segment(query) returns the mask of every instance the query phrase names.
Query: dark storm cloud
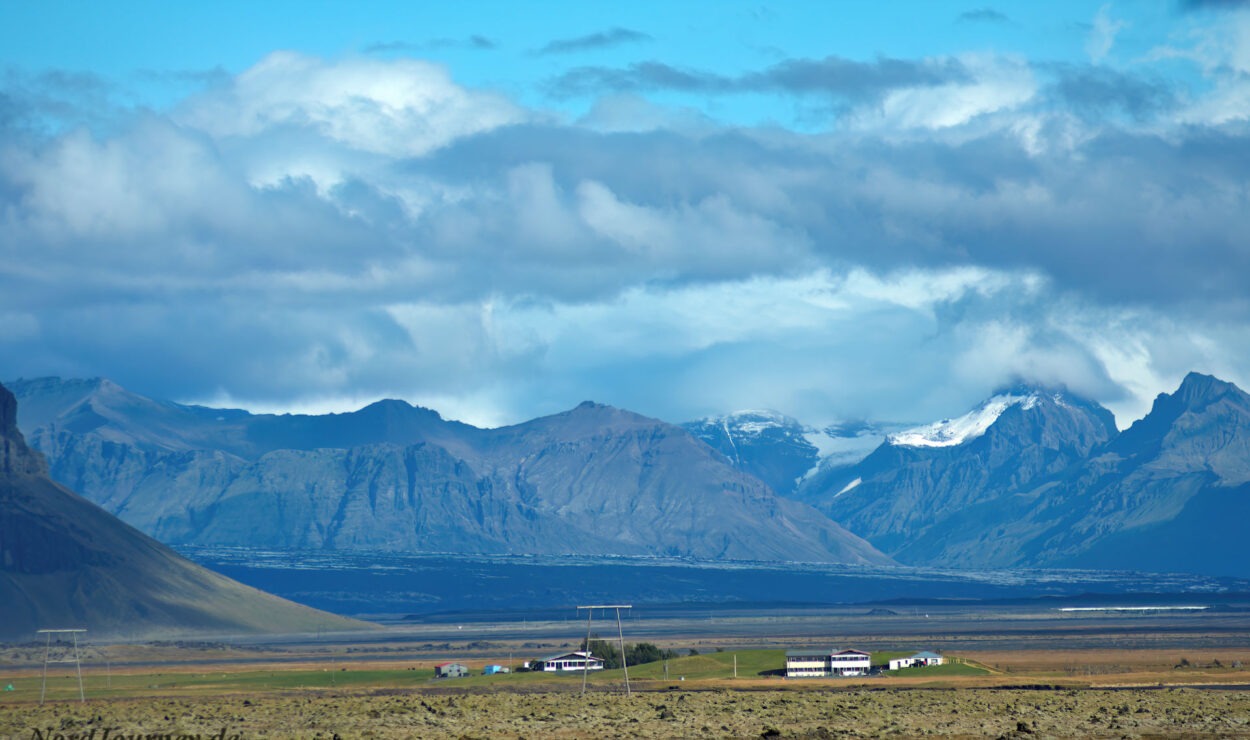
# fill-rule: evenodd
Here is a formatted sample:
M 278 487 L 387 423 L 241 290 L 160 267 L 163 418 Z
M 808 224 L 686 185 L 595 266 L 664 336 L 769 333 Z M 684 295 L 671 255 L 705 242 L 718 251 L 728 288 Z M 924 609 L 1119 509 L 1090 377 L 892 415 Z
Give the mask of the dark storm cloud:
M 552 40 L 536 53 L 541 55 L 564 54 L 608 48 L 631 43 L 641 43 L 651 41 L 652 37 L 648 34 L 636 30 L 618 27 L 577 37 Z
M 8 124 L 21 128 L 57 128 L 81 125 L 104 126 L 116 115 L 119 105 L 114 101 L 120 91 L 115 85 L 92 73 L 53 69 L 32 74 L 13 69 L 5 69 L 0 75 L 0 94 L 6 101 Z
M 1001 12 L 989 7 L 983 7 L 963 12 L 958 16 L 957 21 L 963 23 L 973 22 L 992 23 L 1008 23 L 1010 18 Z
M 566 72 L 550 82 L 547 88 L 558 97 L 565 97 L 611 93 L 659 90 L 674 90 L 686 92 L 708 92 L 723 93 L 736 91 L 737 85 L 733 78 L 697 70 L 683 70 L 664 63 L 651 61 L 633 64 L 626 68 L 594 67 L 578 67 Z
M 789 60 L 781 62 L 761 73 L 745 76 L 740 83 L 749 90 L 778 90 L 801 93 L 824 93 L 854 100 L 873 99 L 888 90 L 907 87 L 929 87 L 968 80 L 968 75 L 962 64 L 954 60 L 923 62 L 885 58 L 868 63 L 859 62 L 831 56 L 820 60 Z
M 1102 66 L 1087 66 L 1055 65 L 1051 67 L 1056 79 L 1051 91 L 1061 106 L 1092 119 L 1101 119 L 1109 113 L 1122 112 L 1139 121 L 1145 121 L 1162 112 L 1174 109 L 1177 104 L 1177 97 L 1172 87 L 1162 80 L 1150 79 L 1132 75 Z
M 796 59 L 782 61 L 762 71 L 736 76 L 726 76 L 699 70 L 685 70 L 655 61 L 635 64 L 625 68 L 583 67 L 572 69 L 550 82 L 549 89 L 558 97 L 661 90 L 715 94 L 777 92 L 796 94 L 821 94 L 854 101 L 871 100 L 897 88 L 934 86 L 967 80 L 968 72 L 957 60 L 922 62 L 884 58 L 871 62 L 861 62 L 830 56 L 820 60 Z
M 1241 184 L 1250 172 L 1250 140 L 1248 132 L 1195 130 L 1175 140 L 1111 130 L 1072 151 L 1031 152 L 1010 134 L 986 135 L 956 144 L 934 141 L 892 142 L 870 138 L 842 142 L 833 150 L 816 150 L 800 137 L 763 140 L 734 132 L 692 139 L 670 132 L 610 135 L 523 125 L 465 139 L 410 167 L 422 174 L 489 191 L 495 174 L 528 161 L 547 162 L 556 188 L 570 194 L 584 180 L 603 182 L 622 199 L 643 207 L 663 208 L 677 202 L 723 196 L 739 208 L 805 233 L 822 260 L 890 270 L 905 266 L 948 267 L 971 262 L 1001 269 L 1035 269 L 1054 277 L 1060 287 L 1108 303 L 1123 301 L 1153 305 L 1241 299 L 1245 294 L 1242 277 L 1250 268 L 1250 255 L 1237 235 L 1250 232 L 1250 213 Z M 786 275 L 794 255 L 780 255 L 752 268 Z M 695 280 L 702 274 L 694 261 L 682 275 Z
M 1169 126 L 1161 115 L 1179 94 L 1144 78 L 1079 67 L 1041 69 L 1050 86 L 994 120 L 952 130 L 879 128 L 812 135 L 731 127 L 611 133 L 524 115 L 501 115 L 497 98 L 464 94 L 429 64 L 369 61 L 369 76 L 395 74 L 395 87 L 436 101 L 412 112 L 359 97 L 359 59 L 340 66 L 299 58 L 269 85 L 255 72 L 246 87 L 205 93 L 215 115 L 179 119 L 129 112 L 92 131 L 22 124 L 47 118 L 53 90 L 77 110 L 101 95 L 90 79 L 26 77 L 0 93 L 0 257 L 0 375 L 109 375 L 158 395 L 201 399 L 224 387 L 238 397 L 290 400 L 351 390 L 362 395 L 471 394 L 498 387 L 510 421 L 591 398 L 625 403 L 676 421 L 684 411 L 821 397 L 829 410 L 869 387 L 875 399 L 898 398 L 897 388 L 932 388 L 932 408 L 954 387 L 962 404 L 1034 366 L 1036 376 L 1114 396 L 1098 347 L 1142 347 L 1189 364 L 1214 350 L 1245 357 L 1250 223 L 1250 132 L 1245 123 Z M 962 65 L 888 60 L 862 64 L 832 58 L 779 64 L 757 73 L 730 77 L 658 67 L 625 69 L 664 89 L 817 92 L 859 101 L 880 98 L 883 90 L 939 85 L 969 75 Z M 432 145 L 412 150 L 411 139 L 450 106 Z M 311 100 L 286 96 L 291 86 L 345 96 Z

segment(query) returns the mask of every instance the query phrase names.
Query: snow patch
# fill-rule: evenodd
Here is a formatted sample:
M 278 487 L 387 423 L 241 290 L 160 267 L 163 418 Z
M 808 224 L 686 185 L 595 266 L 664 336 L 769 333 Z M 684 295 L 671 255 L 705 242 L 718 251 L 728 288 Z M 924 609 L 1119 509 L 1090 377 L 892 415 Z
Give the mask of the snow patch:
M 858 487 L 862 482 L 862 477 L 857 477 L 844 487 L 833 497 L 836 498 Z
M 741 434 L 748 435 L 757 436 L 765 430 L 773 428 L 781 428 L 782 425 L 771 421 L 755 421 L 751 422 L 742 422 L 737 424 L 736 428 Z
M 803 438 L 817 450 L 818 462 L 800 478 L 800 482 L 812 477 L 822 470 L 830 467 L 855 464 L 864 459 L 886 439 L 886 435 L 875 431 L 863 433 L 853 437 L 837 437 L 823 431 L 808 429 L 804 431 Z
M 994 396 L 969 413 L 954 419 L 947 419 L 889 436 L 890 443 L 897 446 L 912 447 L 946 447 L 959 445 L 983 435 L 996 420 L 1010 407 L 1018 405 L 1027 410 L 1036 406 L 1040 399 L 1036 393 L 1026 395 L 1002 395 Z
M 741 410 L 717 417 L 708 417 L 702 420 L 703 425 L 720 427 L 730 434 L 730 429 L 739 436 L 758 436 L 765 431 L 771 429 L 782 429 L 798 426 L 797 422 L 789 417 L 771 410 Z

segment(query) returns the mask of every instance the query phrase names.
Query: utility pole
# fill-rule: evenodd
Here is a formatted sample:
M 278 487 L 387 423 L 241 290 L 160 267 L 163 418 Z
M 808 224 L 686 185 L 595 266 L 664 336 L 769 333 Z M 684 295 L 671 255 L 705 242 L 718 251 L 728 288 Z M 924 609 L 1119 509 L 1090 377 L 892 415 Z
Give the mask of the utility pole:
M 738 677 L 737 664 L 737 658 L 735 653 L 733 656 L 733 676 L 735 679 Z
M 588 610 L 587 635 L 585 645 L 586 654 L 584 658 L 582 695 L 586 691 L 588 667 L 590 655 L 589 642 L 591 631 L 591 617 L 594 609 L 615 609 L 623 672 L 627 695 L 633 695 L 629 682 L 627 660 L 620 611 L 622 609 L 632 609 L 632 605 L 599 605 L 577 606 L 577 610 Z
M 49 663 L 74 663 L 76 667 L 78 683 L 80 691 L 80 701 L 85 703 L 85 693 L 83 687 L 80 656 L 77 637 L 79 633 L 85 633 L 87 629 L 43 629 L 36 632 L 47 635 L 42 681 L 40 702 L 42 706 L 46 696 L 47 670 Z M 53 633 L 58 635 L 69 633 L 73 640 L 73 659 L 65 658 L 51 659 L 51 643 Z

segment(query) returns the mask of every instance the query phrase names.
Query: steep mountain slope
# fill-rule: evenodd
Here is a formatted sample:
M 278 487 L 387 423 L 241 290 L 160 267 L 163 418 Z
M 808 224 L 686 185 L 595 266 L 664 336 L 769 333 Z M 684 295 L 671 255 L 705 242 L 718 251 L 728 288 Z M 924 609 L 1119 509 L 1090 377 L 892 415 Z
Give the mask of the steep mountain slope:
M 897 434 L 861 464 L 814 481 L 803 492 L 823 510 L 904 563 L 956 567 L 1070 567 L 1189 572 L 1233 576 L 1250 576 L 1250 563 L 1241 544 L 1245 522 L 1250 515 L 1250 396 L 1234 385 L 1192 372 L 1173 394 L 1160 394 L 1148 415 L 1117 436 L 1105 409 L 1069 396 L 1019 389 L 996 397 L 964 417 Z
M 980 564 L 954 559 L 947 553 L 952 541 L 994 530 L 1001 523 L 995 502 L 1073 466 L 1116 434 L 1113 416 L 1102 407 L 1064 392 L 1020 387 L 996 395 L 965 416 L 894 434 L 860 464 L 815 476 L 798 495 L 902 562 L 917 564 Z M 960 528 L 952 531 L 953 518 L 959 517 Z
M 51 462 L 53 475 L 164 542 L 294 548 L 360 548 L 441 552 L 573 554 L 629 554 L 886 563 L 890 560 L 806 505 L 781 499 L 679 428 L 624 411 L 588 403 L 570 411 L 512 427 L 485 430 L 442 420 L 436 413 L 397 401 L 380 402 L 354 413 L 320 417 L 252 415 L 149 402 L 163 411 L 194 417 L 194 433 L 152 434 L 127 415 L 138 397 L 128 393 L 123 409 L 110 405 L 118 395 L 110 383 L 106 393 L 90 390 L 73 401 L 44 402 L 36 408 L 51 410 L 23 422 Z M 19 386 L 30 395 L 71 396 L 47 379 Z M 81 429 L 72 424 L 87 408 L 104 422 Z
M 1243 544 L 1246 516 L 1250 514 L 1250 396 L 1234 385 L 1206 375 L 1190 373 L 1174 394 L 1160 394 L 1149 413 L 1082 465 L 1031 494 L 1039 501 L 1022 520 L 1020 528 L 1031 535 L 1020 549 L 1019 560 L 1055 566 L 1134 568 L 1144 570 L 1177 570 L 1213 574 L 1246 575 L 1250 570 Z
M 0 385 L 0 639 L 29 638 L 38 627 L 84 626 L 97 635 L 183 634 L 199 631 L 230 632 L 281 632 L 363 628 L 367 625 L 303 607 L 245 586 L 186 561 L 172 551 L 48 479 L 43 460 L 27 446 L 16 425 L 16 399 L 7 389 Z
M 839 562 L 889 562 L 872 548 L 806 505 L 780 498 L 757 479 L 732 469 L 722 458 L 678 427 L 607 406 L 585 403 L 570 412 L 491 432 L 481 462 L 489 467 L 500 486 L 514 485 L 519 495 L 560 513 L 562 520 L 579 528 L 654 554 L 743 559 L 833 560 Z M 628 495 L 619 494 L 624 481 Z

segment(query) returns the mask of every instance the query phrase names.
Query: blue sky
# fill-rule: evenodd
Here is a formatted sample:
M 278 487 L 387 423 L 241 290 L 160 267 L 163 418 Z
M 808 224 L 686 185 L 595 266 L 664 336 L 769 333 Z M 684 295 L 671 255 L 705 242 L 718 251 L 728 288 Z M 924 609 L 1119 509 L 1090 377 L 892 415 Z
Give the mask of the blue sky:
M 855 418 L 921 421 L 958 414 L 1000 386 L 1020 381 L 1067 386 L 1107 404 L 1126 425 L 1191 369 L 1250 384 L 1250 12 L 1236 0 L 1159 0 L 1135 2 L 1062 2 L 312 3 L 0 3 L 0 326 L 0 376 L 107 376 L 147 395 L 268 410 L 343 410 L 389 395 L 480 424 L 510 423 L 596 399 L 676 422 L 745 407 L 771 407 L 815 424 Z

